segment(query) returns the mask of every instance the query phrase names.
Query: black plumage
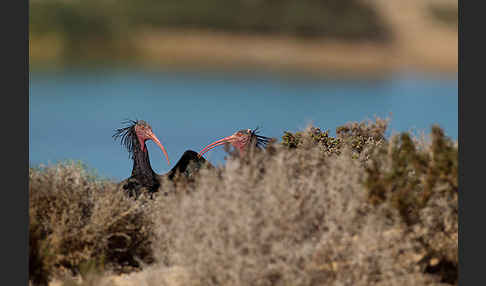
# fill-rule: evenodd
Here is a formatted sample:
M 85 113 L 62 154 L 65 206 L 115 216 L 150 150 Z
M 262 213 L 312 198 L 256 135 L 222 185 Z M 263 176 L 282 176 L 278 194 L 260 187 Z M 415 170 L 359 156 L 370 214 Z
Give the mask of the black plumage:
M 165 176 L 170 180 L 174 179 L 178 173 L 184 178 L 191 178 L 202 166 L 206 165 L 212 167 L 210 163 L 203 158 L 199 157 L 197 153 L 191 150 L 187 150 L 172 169 L 165 174 L 161 175 L 155 173 L 151 166 L 148 151 L 145 145 L 145 141 L 151 138 L 144 138 L 140 139 L 140 135 L 137 133 L 137 129 L 146 129 L 151 131 L 150 125 L 142 120 L 133 121 L 132 119 L 121 123 L 127 124 L 127 126 L 115 130 L 113 137 L 116 140 L 120 139 L 120 143 L 126 148 L 133 163 L 132 172 L 130 177 L 120 182 L 121 187 L 131 196 L 138 196 L 144 189 L 150 193 L 158 192 L 161 185 L 161 181 Z
M 258 126 L 256 129 L 246 131 L 249 132 L 251 136 L 250 142 L 256 147 L 260 149 L 264 149 L 273 139 L 272 138 L 259 135 L 258 134 L 260 131 Z M 246 130 L 241 130 L 244 131 Z

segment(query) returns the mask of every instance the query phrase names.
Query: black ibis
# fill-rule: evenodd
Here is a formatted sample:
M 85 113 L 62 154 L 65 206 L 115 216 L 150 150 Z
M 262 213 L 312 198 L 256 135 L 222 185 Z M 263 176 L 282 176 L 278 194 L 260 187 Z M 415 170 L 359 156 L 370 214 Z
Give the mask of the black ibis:
M 262 149 L 266 147 L 266 145 L 274 139 L 264 136 L 258 135 L 259 130 L 257 128 L 253 130 L 251 129 L 243 129 L 236 132 L 230 136 L 223 138 L 212 143 L 208 145 L 199 152 L 198 156 L 200 157 L 207 152 L 212 149 L 216 147 L 221 145 L 230 144 L 238 151 L 240 156 L 244 156 L 248 148 L 255 147 L 258 149 Z
M 151 167 L 148 151 L 146 145 L 146 140 L 152 140 L 158 145 L 164 154 L 170 166 L 170 161 L 166 151 L 162 144 L 154 134 L 150 125 L 146 122 L 142 120 L 133 121 L 129 120 L 122 123 L 129 124 L 125 127 L 115 130 L 113 137 L 116 140 L 120 138 L 122 144 L 128 151 L 133 161 L 133 167 L 131 176 L 120 183 L 124 190 L 126 190 L 130 196 L 138 196 L 143 187 L 151 194 L 158 191 L 160 187 L 162 178 L 165 177 L 172 181 L 178 172 L 185 177 L 190 177 L 205 164 L 212 166 L 203 158 L 199 157 L 197 153 L 191 150 L 187 150 L 182 156 L 174 167 L 168 172 L 162 175 L 156 174 Z

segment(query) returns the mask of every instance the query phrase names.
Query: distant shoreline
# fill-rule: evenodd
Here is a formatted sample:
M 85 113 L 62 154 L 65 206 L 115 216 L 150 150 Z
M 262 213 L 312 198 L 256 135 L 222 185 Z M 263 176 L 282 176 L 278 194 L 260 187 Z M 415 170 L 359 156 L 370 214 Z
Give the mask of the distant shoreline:
M 418 0 L 402 1 L 374 0 L 370 2 L 392 32 L 391 39 L 385 42 L 356 40 L 357 41 L 336 40 L 325 38 L 306 39 L 280 35 L 253 35 L 241 33 L 220 32 L 198 29 L 150 29 L 146 28 L 127 31 L 109 46 L 101 39 L 80 40 L 79 42 L 65 41 L 60 34 L 30 34 L 30 62 L 32 68 L 83 66 L 135 66 L 159 69 L 220 70 L 253 70 L 290 73 L 368 76 L 373 77 L 391 73 L 413 71 L 437 73 L 458 73 L 458 30 L 454 25 L 447 25 L 430 16 L 429 5 L 434 4 L 458 6 L 454 1 Z
M 144 67 L 155 68 L 174 68 L 238 70 L 253 69 L 268 71 L 301 72 L 307 73 L 345 75 L 377 75 L 410 70 L 438 73 L 457 73 L 457 54 L 450 42 L 447 49 L 436 49 L 435 53 L 425 50 L 417 50 L 411 53 L 395 43 L 387 44 L 322 40 L 305 40 L 279 36 L 260 36 L 193 31 L 167 31 L 147 31 L 135 34 L 131 41 L 135 48 L 135 52 L 119 61 L 113 59 L 112 63 L 133 64 Z M 32 67 L 37 68 L 44 66 L 58 67 L 67 65 L 62 60 L 62 41 L 54 36 L 30 39 L 30 62 Z M 102 61 L 109 66 L 111 62 L 105 59 Z M 95 59 L 91 59 L 93 63 L 102 64 Z M 436 43 L 437 48 L 442 43 Z
M 221 33 L 164 31 L 156 33 L 152 32 L 141 33 L 137 36 L 136 41 L 144 44 L 140 46 L 141 50 L 140 63 L 150 66 L 190 66 L 234 68 L 255 68 L 273 71 L 290 71 L 332 74 L 355 74 L 360 75 L 385 74 L 410 70 L 418 70 L 437 73 L 448 73 L 457 72 L 457 53 L 454 49 L 454 39 L 447 45 L 443 42 L 436 42 L 434 52 L 427 49 L 410 51 L 398 43 L 382 44 L 370 42 L 349 42 L 326 40 L 305 40 L 281 36 L 275 37 L 226 34 Z M 450 47 L 448 49 L 441 48 L 442 44 Z

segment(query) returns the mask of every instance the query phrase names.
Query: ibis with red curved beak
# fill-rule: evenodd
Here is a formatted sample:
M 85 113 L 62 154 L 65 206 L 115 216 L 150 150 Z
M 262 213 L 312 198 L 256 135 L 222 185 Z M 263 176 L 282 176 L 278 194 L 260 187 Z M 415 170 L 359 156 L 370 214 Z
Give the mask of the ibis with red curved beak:
M 244 156 L 249 147 L 255 147 L 261 149 L 265 148 L 267 144 L 274 139 L 264 136 L 258 135 L 258 128 L 254 129 L 243 129 L 236 132 L 230 136 L 220 139 L 208 145 L 201 150 L 198 155 L 200 157 L 207 152 L 212 149 L 218 146 L 228 144 L 232 146 L 238 151 L 240 156 Z
M 162 151 L 170 167 L 170 162 L 169 157 L 163 145 L 153 132 L 151 127 L 146 121 L 140 120 L 135 121 L 129 120 L 122 123 L 129 125 L 120 129 L 116 129 L 113 138 L 121 140 L 121 144 L 127 149 L 133 162 L 133 166 L 131 176 L 120 183 L 124 190 L 128 192 L 131 197 L 133 195 L 138 196 L 142 188 L 147 189 L 150 193 L 157 192 L 160 187 L 162 178 L 166 177 L 171 181 L 178 172 L 187 177 L 191 176 L 196 172 L 206 163 L 210 167 L 212 166 L 204 158 L 200 158 L 197 153 L 191 150 L 187 150 L 179 160 L 178 162 L 168 173 L 161 175 L 155 173 L 151 166 L 146 142 L 150 140 L 156 143 Z

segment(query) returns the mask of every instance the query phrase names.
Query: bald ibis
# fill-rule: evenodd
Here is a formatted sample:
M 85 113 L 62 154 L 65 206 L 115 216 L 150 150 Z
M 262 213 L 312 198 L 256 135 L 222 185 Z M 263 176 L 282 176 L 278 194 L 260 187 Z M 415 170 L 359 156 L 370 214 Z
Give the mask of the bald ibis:
M 121 143 L 128 151 L 133 162 L 133 166 L 131 176 L 119 183 L 123 189 L 131 196 L 135 195 L 137 197 L 144 188 L 151 194 L 158 191 L 160 187 L 162 178 L 165 177 L 172 181 L 179 172 L 184 177 L 189 178 L 203 166 L 207 164 L 208 168 L 213 166 L 203 158 L 199 157 L 196 152 L 189 150 L 185 152 L 174 167 L 170 171 L 165 174 L 161 175 L 155 173 L 151 166 L 148 151 L 146 145 L 146 140 L 152 140 L 158 145 L 164 154 L 170 166 L 170 161 L 166 151 L 162 144 L 154 134 L 150 125 L 146 122 L 142 120 L 133 121 L 133 120 L 122 122 L 128 126 L 115 130 L 113 137 L 115 140 L 120 139 Z
M 236 132 L 230 136 L 223 138 L 212 143 L 208 145 L 199 152 L 198 156 L 200 157 L 207 152 L 212 149 L 216 147 L 221 145 L 230 144 L 238 151 L 240 156 L 244 156 L 249 147 L 255 147 L 258 149 L 262 149 L 266 147 L 273 139 L 265 136 L 258 135 L 259 130 L 257 128 L 253 130 L 251 129 L 243 129 Z

